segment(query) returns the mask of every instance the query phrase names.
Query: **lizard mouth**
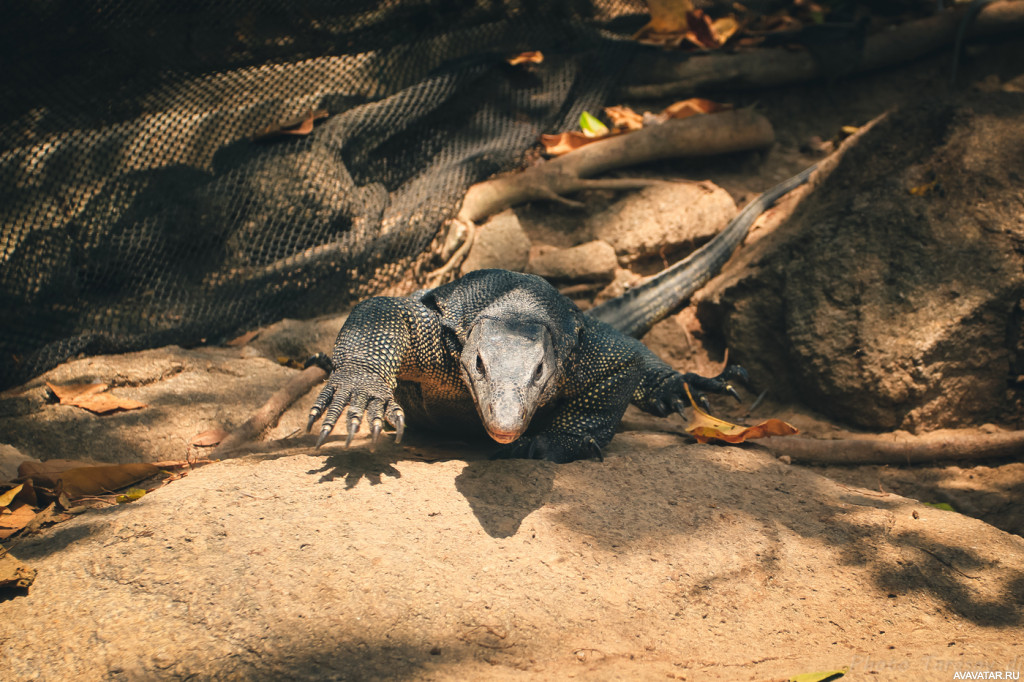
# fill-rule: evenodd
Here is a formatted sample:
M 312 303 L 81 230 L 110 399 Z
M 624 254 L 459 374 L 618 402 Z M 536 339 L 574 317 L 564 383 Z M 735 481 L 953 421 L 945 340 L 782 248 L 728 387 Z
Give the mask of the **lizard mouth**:
M 504 431 L 487 428 L 488 435 L 497 442 L 503 444 L 507 444 L 517 440 L 521 434 L 519 432 L 511 431 Z

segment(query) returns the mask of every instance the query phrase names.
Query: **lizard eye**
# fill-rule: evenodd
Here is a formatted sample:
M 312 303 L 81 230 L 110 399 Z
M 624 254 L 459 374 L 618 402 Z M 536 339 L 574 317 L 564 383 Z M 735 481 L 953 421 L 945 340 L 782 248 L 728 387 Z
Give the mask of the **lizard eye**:
M 486 374 L 485 366 L 481 355 L 478 353 L 476 360 L 476 368 L 478 372 L 481 376 L 485 376 Z

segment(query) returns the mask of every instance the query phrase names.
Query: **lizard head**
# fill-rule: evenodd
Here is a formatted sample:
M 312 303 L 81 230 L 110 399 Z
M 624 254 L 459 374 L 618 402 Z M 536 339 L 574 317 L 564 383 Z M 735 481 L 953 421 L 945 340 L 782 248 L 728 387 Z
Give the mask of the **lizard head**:
M 489 435 L 498 443 L 509 443 L 520 437 L 526 430 L 537 408 L 550 398 L 557 369 L 556 357 L 550 332 L 542 323 L 499 320 L 485 317 L 477 320 L 467 337 L 461 357 L 461 375 L 471 394 L 482 422 Z

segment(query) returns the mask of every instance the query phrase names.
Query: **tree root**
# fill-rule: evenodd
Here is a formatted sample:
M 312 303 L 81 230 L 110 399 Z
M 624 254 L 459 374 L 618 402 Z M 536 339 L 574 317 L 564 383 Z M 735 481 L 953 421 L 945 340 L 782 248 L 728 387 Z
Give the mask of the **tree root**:
M 585 189 L 636 189 L 662 181 L 645 179 L 586 179 L 606 171 L 660 159 L 704 156 L 768 147 L 774 140 L 774 133 L 768 120 L 748 109 L 678 119 L 598 141 L 521 172 L 497 177 L 472 186 L 468 190 L 457 219 L 478 224 L 489 216 L 513 206 L 533 200 L 554 198 Z
M 306 368 L 297 375 L 293 377 L 280 389 L 245 422 L 234 430 L 218 445 L 209 458 L 213 460 L 221 460 L 244 454 L 239 448 L 259 438 L 262 433 L 276 424 L 281 415 L 299 398 L 304 395 L 312 388 L 326 379 L 327 374 L 323 368 L 314 365 Z
M 982 433 L 948 428 L 919 436 L 907 434 L 894 434 L 841 439 L 819 439 L 799 437 L 773 437 L 757 441 L 778 456 L 787 456 L 793 461 L 802 463 L 851 465 L 884 464 L 894 465 L 925 464 L 948 461 L 1016 457 L 1024 455 L 1024 431 L 1008 431 L 993 433 Z
M 628 68 L 622 82 L 634 84 L 622 88 L 615 94 L 622 99 L 648 99 L 691 95 L 699 90 L 719 88 L 769 87 L 806 81 L 827 76 L 809 52 L 775 48 L 752 50 L 733 54 L 719 53 L 688 56 L 662 51 L 649 51 L 635 58 Z M 942 12 L 927 18 L 906 23 L 867 37 L 859 64 L 854 65 L 850 73 L 858 73 L 906 62 L 953 44 L 964 12 Z M 981 9 L 974 22 L 973 36 L 992 35 L 1021 30 L 1024 26 L 1024 4 L 1016 0 L 999 0 Z

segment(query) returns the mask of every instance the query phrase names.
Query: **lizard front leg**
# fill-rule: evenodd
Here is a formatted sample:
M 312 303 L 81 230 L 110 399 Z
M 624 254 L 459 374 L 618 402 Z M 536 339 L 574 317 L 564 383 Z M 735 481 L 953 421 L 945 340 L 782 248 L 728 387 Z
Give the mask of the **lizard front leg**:
M 733 385 L 734 382 L 748 383 L 749 379 L 745 370 L 738 365 L 728 365 L 717 377 L 706 377 L 693 373 L 679 373 L 637 341 L 642 359 L 642 375 L 631 402 L 641 409 L 649 413 L 664 417 L 674 411 L 681 413 L 690 403 L 686 390 L 687 385 L 694 401 L 704 410 L 710 412 L 710 405 L 706 393 L 728 394 L 740 401 L 740 397 Z
M 396 442 L 400 442 L 405 428 L 405 412 L 393 396 L 402 368 L 431 361 L 431 352 L 438 352 L 437 343 L 419 343 L 431 337 L 432 327 L 439 326 L 435 315 L 418 302 L 407 298 L 375 297 L 359 303 L 352 311 L 338 335 L 331 359 L 333 370 L 310 411 L 307 432 L 320 417 L 324 418 L 316 446 L 321 446 L 345 412 L 347 424 L 347 446 L 351 441 L 364 417 L 371 426 L 372 443 L 376 444 L 385 420 L 396 429 Z

